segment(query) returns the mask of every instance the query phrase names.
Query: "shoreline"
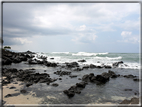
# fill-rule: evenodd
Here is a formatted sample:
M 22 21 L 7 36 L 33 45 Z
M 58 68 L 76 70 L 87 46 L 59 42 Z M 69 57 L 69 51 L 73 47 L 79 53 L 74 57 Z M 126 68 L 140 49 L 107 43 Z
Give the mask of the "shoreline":
M 105 69 L 109 71 L 98 75 L 93 73 L 83 75 L 81 78 L 78 78 L 80 82 L 79 82 L 73 85 L 75 86 L 70 86 L 70 88 L 65 90 L 62 90 L 62 94 L 72 98 L 76 95 L 82 95 L 79 93 L 82 93 L 87 85 L 87 84 L 91 84 L 93 83 L 99 86 L 99 84 L 105 84 L 112 80 L 116 78 L 127 78 L 137 82 L 138 82 L 142 81 L 137 76 L 133 75 L 124 75 L 116 74 L 115 72 L 111 71 L 111 67 L 106 65 L 102 67 L 101 66 L 97 66 L 92 64 L 83 66 L 82 68 L 79 66 L 77 62 L 66 63 L 63 66 L 58 64 L 59 63 L 53 63 L 43 60 L 46 58 L 42 57 L 40 58 L 44 61 L 35 60 L 37 61 L 30 60 L 34 56 L 28 56 L 28 54 L 26 54 L 26 56 L 21 53 L 20 55 L 18 53 L 17 56 L 16 63 L 19 63 L 26 60 L 30 65 L 44 65 L 48 67 L 54 68 L 59 67 L 60 69 L 60 71 L 52 72 L 52 75 L 57 75 L 55 76 L 59 78 L 53 78 L 51 75 L 50 76 L 46 70 L 42 73 L 33 72 L 37 70 L 35 69 L 30 69 L 24 70 L 22 69 L 18 70 L 15 68 L 11 69 L 13 68 L 5 69 L 7 68 L 1 68 L 3 69 L 2 74 L 6 77 L 2 79 L 5 81 L 2 81 L 3 85 L 3 100 L 6 101 L 5 104 L 20 104 L 18 103 L 25 104 L 42 104 L 43 100 L 42 98 L 36 97 L 36 93 L 32 93 L 32 91 L 30 91 L 29 92 L 28 87 L 32 87 L 32 85 L 36 83 L 36 84 L 41 83 L 45 83 L 48 85 L 56 88 L 59 84 L 59 81 L 62 82 L 64 78 L 61 77 L 63 76 L 67 76 L 72 80 L 76 79 L 76 77 L 80 77 L 80 76 L 72 74 L 72 73 L 77 72 L 81 72 L 85 70 L 87 71 L 89 69 Z M 139 99 L 135 99 L 135 97 L 133 102 L 133 99 L 129 101 L 127 100 L 122 101 L 122 104 L 137 103 Z M 118 65 L 123 63 L 123 61 L 119 61 L 121 62 L 116 62 L 112 65 L 116 67 L 118 66 Z M 14 63 L 8 59 L 6 60 L 5 56 L 5 64 L 8 63 Z M 109 102 L 109 101 L 104 104 L 114 104 L 113 102 Z M 126 88 L 125 91 L 130 91 L 133 89 Z M 51 95 L 50 97 L 47 97 L 47 99 L 50 99 L 51 96 L 51 100 L 54 99 Z M 96 101 L 95 105 L 96 104 L 103 104 L 105 103 L 101 103 Z M 12 99 L 19 99 L 19 101 L 15 101 Z M 136 92 L 135 95 L 137 96 L 140 94 Z M 12 55 L 8 55 L 7 58 L 10 56 L 9 58 L 11 58 Z M 80 60 L 80 62 L 84 62 L 86 60 Z M 63 69 L 68 70 L 70 71 L 63 71 Z M 20 57 L 22 55 L 23 56 L 22 58 Z M 27 53 L 31 53 L 33 52 L 29 52 Z M 69 72 L 72 71 L 74 72 Z M 54 82 L 55 80 L 55 84 Z M 57 84 L 56 82 L 57 80 Z

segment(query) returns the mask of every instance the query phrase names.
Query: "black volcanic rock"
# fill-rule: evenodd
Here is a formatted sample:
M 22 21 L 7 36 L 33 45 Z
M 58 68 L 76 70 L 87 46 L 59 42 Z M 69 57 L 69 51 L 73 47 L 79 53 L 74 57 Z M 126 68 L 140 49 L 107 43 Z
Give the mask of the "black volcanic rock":
M 115 67 L 118 67 L 120 65 L 118 64 L 123 64 L 123 61 L 121 61 L 113 63 L 114 68 Z
M 86 60 L 82 59 L 84 60 L 78 60 L 78 62 L 86 62 Z

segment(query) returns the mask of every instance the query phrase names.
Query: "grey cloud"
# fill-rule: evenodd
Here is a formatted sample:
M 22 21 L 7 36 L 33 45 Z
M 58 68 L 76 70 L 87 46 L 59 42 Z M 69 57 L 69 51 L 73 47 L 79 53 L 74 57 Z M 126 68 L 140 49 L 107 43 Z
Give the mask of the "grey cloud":
M 12 38 L 6 38 L 8 37 L 4 38 L 6 37 L 2 38 L 4 39 L 4 41 L 3 45 L 9 45 L 7 46 L 12 45 L 21 45 L 23 44 L 19 41 L 15 40 Z

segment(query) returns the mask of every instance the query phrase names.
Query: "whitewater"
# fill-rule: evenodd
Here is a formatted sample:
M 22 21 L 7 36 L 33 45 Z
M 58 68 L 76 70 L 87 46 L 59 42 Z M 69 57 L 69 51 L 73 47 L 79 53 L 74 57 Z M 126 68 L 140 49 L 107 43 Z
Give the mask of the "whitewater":
M 58 63 L 73 62 L 77 62 L 80 64 L 78 65 L 88 65 L 92 64 L 101 66 L 104 65 L 108 65 L 113 67 L 113 63 L 121 61 L 125 62 L 117 67 L 120 67 L 118 68 L 133 69 L 140 69 L 140 54 L 138 53 L 107 53 L 109 52 L 101 53 L 97 53 L 81 52 L 55 52 L 45 53 L 37 52 L 34 58 L 32 59 L 36 59 L 40 60 L 39 57 L 44 56 L 42 57 L 47 57 L 47 61 L 52 62 Z M 78 62 L 79 60 L 84 60 L 87 62 Z

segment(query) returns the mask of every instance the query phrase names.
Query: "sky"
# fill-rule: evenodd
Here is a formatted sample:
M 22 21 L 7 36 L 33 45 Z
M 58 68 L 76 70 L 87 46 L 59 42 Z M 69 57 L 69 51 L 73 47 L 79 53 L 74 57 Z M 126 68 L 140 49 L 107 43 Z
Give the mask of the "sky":
M 3 3 L 3 38 L 4 42 L 3 46 L 11 46 L 12 51 L 17 51 L 24 52 L 28 50 L 36 52 L 101 52 L 124 53 L 139 53 L 140 49 L 140 4 L 138 3 Z

